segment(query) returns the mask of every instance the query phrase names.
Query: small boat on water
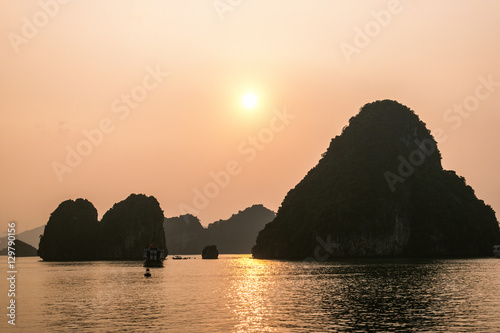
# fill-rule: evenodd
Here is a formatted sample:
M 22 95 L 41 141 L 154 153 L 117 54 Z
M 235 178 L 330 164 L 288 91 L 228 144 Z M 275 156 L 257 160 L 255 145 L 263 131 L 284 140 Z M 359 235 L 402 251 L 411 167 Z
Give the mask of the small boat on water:
M 174 260 L 182 260 L 191 259 L 191 257 L 183 257 L 179 255 L 176 255 L 171 258 Z
M 164 250 L 163 249 L 154 247 L 150 245 L 150 247 L 144 250 L 144 262 L 143 266 L 146 267 L 163 267 L 163 262 L 165 258 Z
M 496 258 L 500 258 L 500 245 L 494 245 L 493 248 L 493 254 Z

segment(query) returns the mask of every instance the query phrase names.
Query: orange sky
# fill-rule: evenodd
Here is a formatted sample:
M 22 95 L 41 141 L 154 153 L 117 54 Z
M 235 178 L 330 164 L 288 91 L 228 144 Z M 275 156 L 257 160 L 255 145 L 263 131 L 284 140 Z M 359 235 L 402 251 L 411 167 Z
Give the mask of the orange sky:
M 185 209 L 197 215 L 205 225 L 259 202 L 276 211 L 288 191 L 298 183 L 317 162 L 329 143 L 365 103 L 380 99 L 394 99 L 412 108 L 435 134 L 439 128 L 446 137 L 439 142 L 444 168 L 456 170 L 486 203 L 500 211 L 499 149 L 500 47 L 499 1 L 359 1 L 235 0 L 173 1 L 133 0 L 0 1 L 0 86 L 1 222 L 18 221 L 18 232 L 42 225 L 61 201 L 81 197 L 89 199 L 101 214 L 131 193 L 155 195 L 167 217 L 180 215 Z M 245 110 L 240 100 L 247 91 L 255 92 L 260 102 L 254 110 Z M 79 151 L 81 156 L 67 159 L 68 150 Z M 205 200 L 195 193 L 204 192 Z

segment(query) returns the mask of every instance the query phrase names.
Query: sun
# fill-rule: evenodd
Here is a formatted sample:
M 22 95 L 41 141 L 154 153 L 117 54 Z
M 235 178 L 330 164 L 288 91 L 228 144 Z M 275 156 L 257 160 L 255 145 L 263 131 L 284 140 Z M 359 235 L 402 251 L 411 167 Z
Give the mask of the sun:
M 250 92 L 244 95 L 242 100 L 243 106 L 247 109 L 252 109 L 256 106 L 258 101 L 256 95 Z

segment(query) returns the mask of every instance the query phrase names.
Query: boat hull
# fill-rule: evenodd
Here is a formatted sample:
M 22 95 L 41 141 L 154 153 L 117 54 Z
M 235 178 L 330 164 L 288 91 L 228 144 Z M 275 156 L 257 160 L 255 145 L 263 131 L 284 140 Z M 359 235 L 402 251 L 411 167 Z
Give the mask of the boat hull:
M 145 260 L 143 264 L 144 267 L 163 267 L 163 261 L 157 261 L 149 260 Z

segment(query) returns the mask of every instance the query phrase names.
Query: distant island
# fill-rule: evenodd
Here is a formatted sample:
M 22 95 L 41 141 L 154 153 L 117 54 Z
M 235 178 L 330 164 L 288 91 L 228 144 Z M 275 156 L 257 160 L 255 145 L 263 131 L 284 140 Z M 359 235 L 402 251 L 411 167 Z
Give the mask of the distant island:
M 209 224 L 207 228 L 204 228 L 197 217 L 189 214 L 170 218 L 165 218 L 164 223 L 164 227 L 166 240 L 170 253 L 175 254 L 200 254 L 203 248 L 208 244 L 216 244 L 220 253 L 233 254 L 246 254 L 251 252 L 251 248 L 255 243 L 258 232 L 269 222 L 275 218 L 275 213 L 262 205 L 258 204 L 240 211 L 236 214 L 232 215 L 228 220 L 220 220 Z
M 51 215 L 46 225 L 39 244 L 38 254 L 43 260 L 50 261 L 117 260 L 142 260 L 144 249 L 150 245 L 161 247 L 167 252 L 163 227 L 163 213 L 157 200 L 152 196 L 132 194 L 126 199 L 116 204 L 105 214 L 99 223 L 97 211 L 90 201 L 83 199 L 69 200 L 62 202 Z
M 356 116 L 352 117 L 340 136 L 335 137 L 319 162 L 285 197 L 275 219 L 260 232 L 251 253 L 255 258 L 278 259 L 289 259 L 351 257 L 471 257 L 492 256 L 492 246 L 500 243 L 500 233 L 498 221 L 492 208 L 476 197 L 473 189 L 453 171 L 443 169 L 437 144 L 427 127 L 413 111 L 395 101 L 384 100 L 366 104 Z
M 15 245 L 13 246 L 15 250 L 15 257 L 24 257 L 37 256 L 37 249 L 34 247 L 18 239 L 15 240 Z M 0 251 L 0 255 L 8 255 L 8 247 L 6 247 L 1 250 Z
M 35 248 L 38 248 L 39 243 L 41 235 L 42 235 L 45 227 L 45 225 L 43 225 L 38 227 L 16 234 L 16 239 L 23 241 L 25 243 L 30 245 Z M 4 237 L 0 237 L 0 249 L 7 247 L 7 238 L 6 236 Z

